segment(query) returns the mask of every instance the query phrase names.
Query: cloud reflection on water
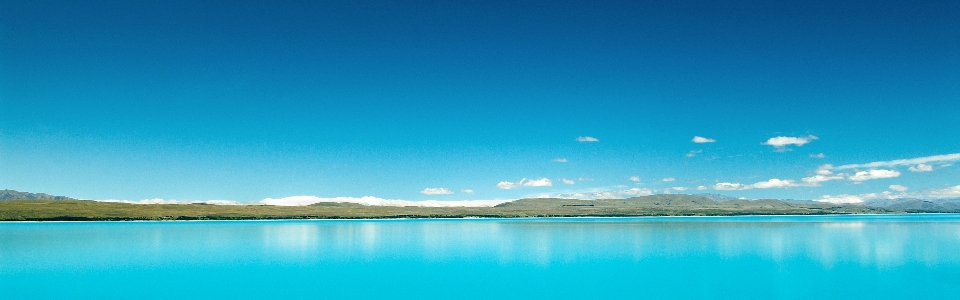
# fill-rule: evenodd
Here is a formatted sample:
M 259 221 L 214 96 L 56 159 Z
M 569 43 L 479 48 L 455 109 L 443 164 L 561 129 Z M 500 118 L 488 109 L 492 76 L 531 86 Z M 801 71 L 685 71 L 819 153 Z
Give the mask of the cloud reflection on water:
M 777 219 L 773 218 L 709 219 L 688 218 L 488 220 L 271 221 L 261 222 L 152 222 L 130 223 L 20 224 L 0 226 L 0 270 L 63 267 L 67 266 L 100 268 L 115 265 L 160 265 L 175 262 L 186 264 L 218 264 L 234 261 L 299 264 L 400 261 L 552 265 L 604 261 L 637 262 L 683 259 L 704 259 L 715 261 L 738 259 L 757 259 L 781 263 L 793 261 L 813 261 L 827 269 L 843 262 L 887 269 L 909 263 L 933 264 L 960 263 L 960 215 L 933 222 L 902 221 L 866 217 Z
M 372 260 L 402 258 L 432 261 L 459 260 L 494 260 L 502 264 L 519 263 L 545 264 L 610 259 L 628 259 L 634 261 L 653 258 L 676 258 L 688 256 L 753 257 L 769 260 L 812 259 L 827 267 L 843 261 L 880 267 L 898 266 L 908 261 L 919 261 L 930 264 L 946 261 L 957 262 L 960 249 L 960 238 L 955 234 L 960 227 L 956 222 L 937 223 L 857 222 L 645 222 L 625 221 L 580 222 L 568 220 L 561 222 L 537 221 L 483 221 L 381 221 L 326 224 L 322 222 L 296 225 L 275 224 L 267 226 L 299 228 L 275 233 L 288 233 L 292 236 L 278 241 L 298 240 L 302 243 L 323 243 L 322 247 L 310 247 L 321 260 L 346 261 L 355 259 Z M 299 226 L 313 226 L 318 237 L 308 239 Z

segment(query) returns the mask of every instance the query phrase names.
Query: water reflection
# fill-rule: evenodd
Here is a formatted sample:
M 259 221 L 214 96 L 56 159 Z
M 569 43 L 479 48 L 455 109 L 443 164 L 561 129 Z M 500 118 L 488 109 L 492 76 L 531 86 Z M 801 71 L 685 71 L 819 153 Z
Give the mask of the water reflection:
M 300 221 L 238 222 L 28 223 L 0 225 L 0 270 L 52 267 L 108 267 L 114 265 L 149 265 L 168 264 L 172 261 L 187 264 L 215 264 L 233 261 L 288 262 L 304 263 L 402 260 L 444 262 L 484 262 L 503 265 L 516 264 L 552 265 L 601 261 L 638 262 L 661 259 L 706 258 L 716 260 L 755 258 L 779 263 L 789 261 L 812 261 L 826 268 L 842 263 L 852 263 L 879 268 L 890 268 L 913 262 L 929 265 L 960 262 L 960 216 L 940 216 L 932 222 L 919 216 L 906 221 L 874 217 L 816 218 L 666 219 L 648 218 L 628 219 L 476 220 Z
M 812 259 L 827 267 L 843 261 L 885 267 L 901 265 L 907 261 L 917 261 L 932 264 L 958 261 L 960 254 L 960 223 L 953 221 L 931 223 L 909 222 L 703 222 L 651 222 L 647 220 L 613 221 L 591 221 L 563 220 L 558 222 L 544 221 L 482 220 L 478 221 L 390 221 L 278 224 L 264 225 L 264 246 L 270 248 L 314 252 L 316 256 L 335 261 L 392 259 L 401 258 L 434 261 L 457 260 L 489 260 L 504 264 L 517 263 L 548 264 L 603 259 L 614 259 L 634 261 L 661 257 L 712 256 L 727 258 L 750 256 L 779 262 L 792 259 Z
M 311 253 L 315 253 L 320 241 L 319 227 L 311 224 L 296 223 L 292 224 L 277 224 L 274 226 L 261 226 L 263 239 L 262 248 L 277 252 L 285 252 L 290 254 L 303 255 Z

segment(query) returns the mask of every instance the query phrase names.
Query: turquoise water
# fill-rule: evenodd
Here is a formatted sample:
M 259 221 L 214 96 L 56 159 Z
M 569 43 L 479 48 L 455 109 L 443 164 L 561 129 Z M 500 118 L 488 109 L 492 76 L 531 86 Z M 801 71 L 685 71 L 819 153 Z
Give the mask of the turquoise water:
M 694 299 L 958 299 L 960 291 L 960 215 L 902 215 L 892 216 L 592 218 L 526 219 L 245 221 L 145 222 L 94 222 L 0 223 L 0 299 L 387 299 Z

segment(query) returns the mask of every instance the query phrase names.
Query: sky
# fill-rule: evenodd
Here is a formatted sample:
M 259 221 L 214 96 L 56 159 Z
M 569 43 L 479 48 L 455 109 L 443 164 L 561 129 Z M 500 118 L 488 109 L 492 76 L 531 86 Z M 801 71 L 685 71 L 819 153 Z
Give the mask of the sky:
M 297 196 L 439 201 L 515 199 L 523 197 L 616 198 L 665 193 L 716 193 L 741 198 L 808 199 L 847 202 L 884 197 L 960 197 L 960 76 L 960 1 L 386 1 L 12 1 L 0 1 L 0 189 L 40 192 L 86 199 L 227 200 L 249 202 Z

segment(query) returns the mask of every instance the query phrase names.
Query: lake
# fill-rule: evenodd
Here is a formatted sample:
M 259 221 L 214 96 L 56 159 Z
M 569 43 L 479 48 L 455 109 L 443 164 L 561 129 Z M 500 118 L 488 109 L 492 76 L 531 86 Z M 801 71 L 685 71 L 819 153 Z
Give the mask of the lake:
M 82 222 L 0 222 L 0 299 L 532 299 L 910 299 L 957 299 L 960 291 L 960 215 L 914 215 L 690 217 L 499 219 L 238 221 Z

